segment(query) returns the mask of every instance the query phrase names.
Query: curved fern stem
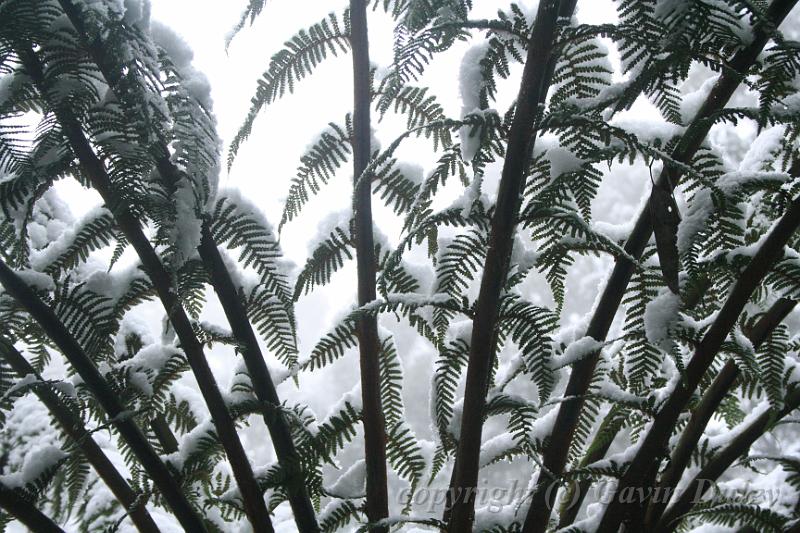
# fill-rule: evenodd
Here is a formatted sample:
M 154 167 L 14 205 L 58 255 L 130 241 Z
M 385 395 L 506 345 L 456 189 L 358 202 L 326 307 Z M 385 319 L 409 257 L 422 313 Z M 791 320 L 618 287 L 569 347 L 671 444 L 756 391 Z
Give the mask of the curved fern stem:
M 131 417 L 125 416 L 127 411 L 117 395 L 111 388 L 83 349 L 47 305 L 0 259 L 0 283 L 11 297 L 17 300 L 38 323 L 61 351 L 106 412 L 116 428 L 159 490 L 180 524 L 189 531 L 206 531 L 205 524 L 181 490 L 179 485 Z
M 542 455 L 543 472 L 539 476 L 522 533 L 542 533 L 546 526 L 558 491 L 549 488 L 564 471 L 568 453 L 583 405 L 583 399 L 590 385 L 599 356 L 599 352 L 577 362 L 573 367 L 563 396 L 569 399 L 561 403 L 549 441 Z M 730 68 L 724 71 L 673 152 L 672 159 L 685 163 L 690 161 L 700 147 L 712 125 L 710 118 L 723 109 L 740 83 L 743 76 L 752 66 L 772 35 L 772 31 L 790 12 L 798 0 L 775 0 L 768 11 L 770 24 L 762 24 L 755 29 L 752 43 L 733 57 L 729 63 Z M 608 332 L 635 268 L 635 264 L 624 258 L 618 258 L 587 329 L 586 335 L 598 340 L 604 340 Z M 641 256 L 652 234 L 652 224 L 649 209 L 644 209 L 638 218 L 624 248 L 627 253 L 637 259 Z M 676 186 L 681 176 L 679 172 L 666 167 L 657 180 Z
M 668 466 L 660 478 L 659 485 L 662 494 L 671 493 L 677 485 L 690 461 L 694 450 L 711 418 L 730 391 L 740 374 L 740 370 L 733 359 L 729 359 L 707 389 L 692 412 L 690 419 L 671 455 Z M 763 343 L 772 332 L 795 307 L 798 302 L 784 298 L 779 298 L 746 335 L 756 349 Z M 647 512 L 646 523 L 653 524 L 658 521 L 668 502 L 663 500 L 651 504 Z
M 492 220 L 487 254 L 473 324 L 464 398 L 464 404 L 460 435 L 450 486 L 452 496 L 444 515 L 450 531 L 471 531 L 474 518 L 475 490 L 478 481 L 479 461 L 486 395 L 496 341 L 496 333 L 500 299 L 507 273 L 529 157 L 536 137 L 534 122 L 546 95 L 555 65 L 553 48 L 560 16 L 571 16 L 575 6 L 575 0 L 559 1 L 548 0 L 540 3 L 528 48 L 528 54 L 517 100 L 517 106 L 510 132 L 497 198 L 495 214 Z
M 0 507 L 8 512 L 32 531 L 44 533 L 64 533 L 64 531 L 48 517 L 40 511 L 30 502 L 23 498 L 13 490 L 0 483 Z
M 255 531 L 274 532 L 263 497 L 237 433 L 236 428 L 203 352 L 202 346 L 196 337 L 190 321 L 172 285 L 172 279 L 141 228 L 139 221 L 129 208 L 118 200 L 109 177 L 102 162 L 95 154 L 79 123 L 66 107 L 50 105 L 58 120 L 85 176 L 102 197 L 106 205 L 114 214 L 118 227 L 134 248 L 153 284 L 179 339 L 200 388 L 221 442 L 226 452 L 242 496 L 244 509 Z M 33 51 L 29 49 L 18 51 L 25 67 L 44 99 L 50 94 L 41 64 Z
M 355 241 L 358 283 L 358 302 L 361 307 L 376 299 L 376 264 L 371 201 L 372 179 L 358 179 L 367 168 L 371 154 L 370 141 L 370 78 L 369 47 L 367 29 L 366 0 L 350 0 L 351 32 L 350 36 L 353 60 L 354 98 L 353 129 L 353 145 L 355 189 L 354 193 Z M 379 355 L 381 347 L 375 316 L 360 316 L 357 321 L 357 331 L 360 359 L 361 383 L 363 408 L 362 414 L 365 444 L 367 502 L 366 511 L 368 523 L 375 523 L 388 517 L 387 469 L 386 464 L 386 433 L 381 402 Z M 388 527 L 384 526 L 372 529 L 380 533 L 388 533 Z
M 644 487 L 655 478 L 660 463 L 661 452 L 664 448 L 681 413 L 686 406 L 748 301 L 769 270 L 783 252 L 784 247 L 800 225 L 800 196 L 791 204 L 770 232 L 737 281 L 715 319 L 696 348 L 682 378 L 658 412 L 648 433 L 642 440 L 637 452 L 617 486 L 614 497 L 604 513 L 597 531 L 601 533 L 617 532 L 620 523 L 633 524 L 634 530 L 643 520 L 643 506 L 648 502 L 623 503 L 615 496 L 632 487 Z M 796 163 L 793 167 L 793 175 L 798 175 L 800 164 Z
M 159 529 L 146 509 L 144 500 L 129 485 L 125 479 L 114 466 L 86 429 L 82 421 L 58 397 L 52 390 L 46 387 L 37 387 L 34 392 L 65 432 L 80 449 L 97 473 L 128 513 L 137 529 L 143 533 L 157 533 Z M 21 353 L 6 339 L 0 336 L 0 352 L 9 365 L 20 377 L 37 374 L 35 370 Z

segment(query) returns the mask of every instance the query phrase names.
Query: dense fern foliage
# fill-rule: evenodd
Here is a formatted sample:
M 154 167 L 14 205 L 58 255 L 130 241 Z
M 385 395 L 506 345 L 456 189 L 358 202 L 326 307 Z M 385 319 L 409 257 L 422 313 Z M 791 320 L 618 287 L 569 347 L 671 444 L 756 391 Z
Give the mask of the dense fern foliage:
M 105 0 L 0 0 L 0 526 L 3 530 L 138 531 L 202 530 L 215 531 L 459 531 L 462 515 L 476 532 L 796 531 L 800 524 L 800 451 L 797 426 L 800 403 L 800 323 L 793 307 L 800 296 L 800 10 L 793 0 L 613 0 L 614 15 L 591 17 L 590 0 L 495 3 L 460 0 L 374 0 L 367 16 L 391 47 L 391 61 L 368 68 L 373 137 L 365 170 L 352 176 L 358 114 L 305 117 L 294 125 L 308 140 L 292 175 L 261 190 L 286 201 L 268 220 L 260 200 L 218 185 L 223 156 L 206 79 L 192 68 L 185 42 L 149 16 L 148 2 Z M 265 63 L 248 111 L 227 149 L 227 168 L 232 172 L 279 100 L 290 100 L 300 83 L 328 94 L 316 72 L 354 52 L 353 11 L 338 5 L 289 37 Z M 367 414 L 355 355 L 366 316 L 377 320 L 379 345 L 375 358 L 388 472 L 388 515 L 370 522 L 364 437 Z M 327 194 L 342 188 L 348 191 L 371 186 L 377 298 L 361 306 L 355 300 L 359 202 L 340 212 L 320 213 Z M 281 13 L 262 0 L 250 0 L 224 46 L 235 47 L 234 35 Z M 309 249 L 299 266 L 286 259 L 280 238 L 300 232 Z M 510 243 L 500 276 L 487 273 L 501 242 Z M 513 198 L 498 199 L 516 174 L 521 183 Z M 460 58 L 458 80 L 438 76 Z M 264 165 L 287 149 L 267 145 Z M 479 472 L 478 483 L 460 486 L 471 467 Z M 529 63 L 535 55 L 549 59 L 538 73 Z M 460 438 L 477 427 L 480 443 Z M 474 348 L 480 338 L 488 339 L 488 354 Z M 529 124 L 517 118 L 532 108 Z

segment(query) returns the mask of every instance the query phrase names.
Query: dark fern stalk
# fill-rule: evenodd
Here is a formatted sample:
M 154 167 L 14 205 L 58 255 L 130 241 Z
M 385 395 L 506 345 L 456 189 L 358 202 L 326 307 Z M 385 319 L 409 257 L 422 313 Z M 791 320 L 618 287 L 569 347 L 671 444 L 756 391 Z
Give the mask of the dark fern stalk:
M 31 503 L 23 498 L 12 489 L 0 483 L 0 508 L 4 509 L 32 531 L 44 533 L 64 533 L 64 531 L 47 516 L 38 509 Z
M 483 420 L 490 369 L 494 355 L 500 300 L 508 270 L 528 162 L 536 136 L 534 125 L 547 92 L 555 65 L 555 59 L 552 54 L 560 17 L 570 17 L 576 4 L 575 0 L 545 0 L 540 3 L 530 40 L 513 122 L 510 130 L 494 216 L 492 220 L 486 259 L 473 321 L 465 390 L 463 415 L 457 451 L 450 484 L 452 498 L 445 513 L 449 531 L 471 531 L 474 518 L 475 488 L 478 482 L 479 460 Z
M 714 321 L 697 346 L 683 376 L 658 412 L 649 431 L 642 441 L 635 456 L 628 466 L 615 491 L 615 496 L 630 487 L 642 487 L 654 479 L 660 464 L 661 451 L 666 444 L 679 417 L 737 320 L 748 300 L 781 254 L 784 248 L 800 225 L 800 196 L 789 205 L 784 214 L 770 232 L 748 265 L 741 274 Z M 603 515 L 597 530 L 601 533 L 612 533 L 617 531 L 621 522 L 638 528 L 644 518 L 642 508 L 647 502 L 624 503 L 614 496 Z M 795 176 L 798 169 L 793 168 Z
M 708 462 L 692 479 L 686 486 L 676 501 L 669 506 L 661 519 L 652 530 L 659 533 L 666 533 L 675 530 L 676 522 L 696 505 L 698 499 L 711 488 L 711 483 L 717 480 L 737 459 L 746 454 L 754 442 L 779 421 L 796 409 L 800 408 L 800 390 L 796 389 L 787 395 L 785 407 L 777 412 L 771 409 L 762 414 L 745 427 L 736 437 L 714 455 Z
M 740 374 L 740 370 L 733 359 L 729 359 L 716 376 L 692 412 L 690 419 L 671 455 L 668 464 L 659 481 L 659 488 L 662 494 L 669 493 L 677 486 L 708 423 L 735 383 Z M 781 297 L 765 312 L 747 335 L 754 348 L 758 348 L 772 332 L 795 307 L 798 302 Z M 667 501 L 653 502 L 647 510 L 646 523 L 652 525 L 659 520 Z
M 372 181 L 369 176 L 361 180 L 362 174 L 368 166 L 371 155 L 370 94 L 370 78 L 369 47 L 367 29 L 366 0 L 350 0 L 351 32 L 354 90 L 353 137 L 354 175 L 356 186 L 354 193 L 355 241 L 358 283 L 358 304 L 362 306 L 376 299 L 376 273 L 377 263 L 375 255 L 371 199 Z M 379 357 L 381 344 L 378 334 L 377 317 L 373 315 L 364 315 L 358 318 L 356 331 L 359 345 L 366 469 L 366 511 L 368 522 L 374 523 L 388 517 L 388 505 L 386 451 L 386 430 L 381 398 Z M 386 526 L 372 529 L 381 533 L 389 532 Z
M 580 467 L 585 467 L 605 457 L 619 431 L 623 426 L 625 417 L 624 409 L 612 409 L 601 424 L 592 442 L 587 448 L 586 454 L 581 458 Z M 585 479 L 567 488 L 567 493 L 563 499 L 564 503 L 559 511 L 559 529 L 567 527 L 574 522 L 592 483 L 592 479 Z M 700 302 L 703 296 L 710 286 L 710 282 L 707 279 L 700 283 L 696 291 L 687 296 L 684 303 L 686 309 L 694 309 Z
M 201 230 L 202 238 L 198 252 L 209 275 L 209 280 L 219 298 L 234 335 L 242 348 L 242 355 L 252 382 L 255 395 L 264 406 L 262 410 L 265 422 L 269 430 L 278 459 L 286 474 L 288 498 L 299 529 L 302 533 L 318 531 L 314 510 L 304 485 L 300 462 L 287 420 L 281 411 L 280 401 L 256 337 L 237 289 L 221 257 L 208 220 L 204 218 Z M 90 38 L 79 9 L 71 0 L 60 0 L 61 6 L 83 39 L 84 43 L 103 76 L 121 101 L 122 96 L 118 87 L 119 69 L 113 62 L 99 37 L 95 41 Z M 162 138 L 150 151 L 168 190 L 174 191 L 181 172 L 169 158 L 169 152 Z
M 207 405 L 222 444 L 227 454 L 242 496 L 245 511 L 256 531 L 272 532 L 273 528 L 263 497 L 237 433 L 234 422 L 226 406 L 193 328 L 173 286 L 171 277 L 143 232 L 139 221 L 131 211 L 117 199 L 110 179 L 102 163 L 95 154 L 77 121 L 66 108 L 50 105 L 62 127 L 65 136 L 78 159 L 83 173 L 99 193 L 108 207 L 114 214 L 118 227 L 136 251 L 146 272 L 150 278 L 180 341 Z M 49 93 L 41 65 L 33 50 L 23 50 L 19 52 L 26 70 L 36 85 L 42 97 L 46 99 Z
M 598 352 L 574 364 L 563 396 L 568 399 L 561 403 L 553 429 L 542 456 L 543 471 L 539 476 L 523 529 L 523 533 L 541 533 L 545 530 L 557 493 L 551 486 L 564 471 L 569 450 L 584 402 L 584 397 L 589 388 L 599 356 Z M 752 43 L 732 58 L 711 91 L 684 135 L 672 153 L 672 159 L 684 163 L 690 162 L 699 149 L 713 123 L 714 116 L 723 109 L 741 82 L 743 76 L 752 66 L 772 35 L 772 30 L 788 15 L 797 0 L 777 0 L 771 4 L 767 14 L 767 23 L 763 22 L 756 27 Z M 599 341 L 605 339 L 635 268 L 634 264 L 624 256 L 616 259 L 613 270 L 600 298 L 585 334 Z M 640 258 L 653 232 L 649 209 L 644 209 L 639 216 L 625 244 L 625 251 L 634 258 Z M 658 179 L 658 183 L 668 183 L 674 188 L 678 183 L 681 173 L 666 166 Z
M 131 519 L 139 531 L 144 532 L 156 533 L 160 531 L 145 507 L 145 500 L 131 488 L 125 479 L 117 470 L 99 446 L 93 439 L 78 416 L 63 403 L 54 392 L 47 387 L 37 387 L 34 392 L 47 408 L 64 431 L 78 447 L 107 486 L 130 515 Z M 12 369 L 22 378 L 28 375 L 36 375 L 35 370 L 20 352 L 7 340 L 0 336 L 0 353 Z
M 2 261 L 0 261 L 0 283 L 9 295 L 19 302 L 40 325 L 54 343 L 58 347 L 106 412 L 117 430 L 133 452 L 164 498 L 180 524 L 189 531 L 206 531 L 204 522 L 182 492 L 180 487 L 134 421 L 128 414 L 124 406 L 83 349 L 46 304 Z
M 212 235 L 204 222 L 199 251 L 235 337 L 241 345 L 242 355 L 246 363 L 256 396 L 263 405 L 262 410 L 264 420 L 270 432 L 273 446 L 285 476 L 285 486 L 298 528 L 302 533 L 319 531 L 313 507 L 305 488 L 305 482 L 298 454 L 285 416 L 279 398 L 239 293 L 226 267 Z
M 672 453 L 668 465 L 660 479 L 656 494 L 671 494 L 680 479 L 692 456 L 707 424 L 740 375 L 740 371 L 733 359 L 729 359 L 716 376 L 692 411 L 691 417 Z M 758 347 L 790 312 L 797 305 L 794 301 L 782 298 L 775 302 L 759 319 L 747 334 L 754 347 Z M 567 527 L 574 522 L 591 485 L 591 480 L 587 479 L 578 483 L 563 500 L 570 503 L 562 508 L 559 514 L 559 528 Z M 581 468 L 604 458 L 621 426 L 617 425 L 611 434 L 603 435 L 601 430 L 581 461 Z M 660 518 L 669 498 L 658 501 L 653 501 L 647 511 L 646 524 L 651 525 Z M 612 424 L 615 418 L 614 413 L 610 413 L 604 423 Z M 694 307 L 691 303 L 686 307 Z M 697 297 L 701 296 L 698 291 Z

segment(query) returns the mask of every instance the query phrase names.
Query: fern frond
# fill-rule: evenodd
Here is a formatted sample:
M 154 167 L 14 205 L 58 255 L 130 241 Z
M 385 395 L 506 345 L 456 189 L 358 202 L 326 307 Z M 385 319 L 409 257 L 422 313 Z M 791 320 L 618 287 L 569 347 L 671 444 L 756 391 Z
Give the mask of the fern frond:
M 250 111 L 231 143 L 228 156 L 228 168 L 230 169 L 240 146 L 250 134 L 256 117 L 264 106 L 272 103 L 288 92 L 293 92 L 296 83 L 307 76 L 330 55 L 335 56 L 348 52 L 350 48 L 350 28 L 349 11 L 345 11 L 340 23 L 340 17 L 331 12 L 328 17 L 295 35 L 284 44 L 285 48 L 273 55 L 268 68 L 259 81 L 256 93 L 252 99 Z

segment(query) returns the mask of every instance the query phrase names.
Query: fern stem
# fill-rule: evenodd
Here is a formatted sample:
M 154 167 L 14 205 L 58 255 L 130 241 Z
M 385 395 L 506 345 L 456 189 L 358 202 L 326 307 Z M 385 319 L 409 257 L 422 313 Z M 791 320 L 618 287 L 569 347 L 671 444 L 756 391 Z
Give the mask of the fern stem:
M 690 420 L 672 454 L 668 466 L 660 480 L 657 494 L 665 494 L 676 486 L 691 457 L 696 445 L 709 421 L 739 375 L 739 370 L 733 360 L 728 360 L 705 392 L 702 399 L 692 411 Z M 783 298 L 776 301 L 761 317 L 746 335 L 756 349 L 792 310 L 797 303 Z M 562 500 L 569 503 L 569 508 L 563 508 L 559 514 L 559 528 L 566 528 L 574 522 L 591 485 L 591 479 L 580 481 L 575 488 L 570 487 L 570 494 Z M 602 442 L 598 441 L 602 433 L 602 425 L 587 453 L 581 461 L 581 468 L 604 458 L 620 428 L 615 428 L 612 435 L 602 435 Z M 646 523 L 651 524 L 659 518 L 669 499 L 652 503 L 648 511 Z M 694 300 L 699 300 L 708 284 L 694 294 Z M 610 413 L 603 423 L 605 426 L 614 413 Z M 686 303 L 686 308 L 692 308 L 697 302 Z
M 95 470 L 130 516 L 137 529 L 144 533 L 157 533 L 159 530 L 145 506 L 145 502 L 129 485 L 88 432 L 79 417 L 75 415 L 69 407 L 63 403 L 49 387 L 37 387 L 34 392 L 69 437 L 80 449 Z M 37 375 L 36 371 L 12 343 L 0 336 L 0 352 L 11 368 L 22 378 L 28 375 Z
M 119 228 L 133 247 L 152 282 L 179 339 L 197 381 L 223 447 L 227 455 L 242 497 L 244 509 L 255 531 L 270 533 L 274 531 L 262 494 L 238 436 L 234 422 L 228 410 L 188 317 L 172 284 L 172 279 L 140 226 L 140 222 L 127 206 L 117 198 L 111 181 L 102 162 L 95 154 L 79 123 L 69 110 L 61 106 L 48 105 L 56 115 L 67 139 L 79 161 L 82 171 L 112 212 Z M 27 71 L 37 86 L 42 97 L 46 99 L 48 94 L 42 67 L 33 50 L 26 50 L 20 54 Z
M 672 453 L 667 467 L 660 478 L 659 485 L 660 494 L 671 492 L 677 486 L 708 423 L 740 375 L 740 370 L 733 359 L 729 359 L 704 393 L 701 399 L 693 409 L 689 421 Z M 772 332 L 795 307 L 798 302 L 780 297 L 758 321 L 746 335 L 756 349 L 767 339 Z M 668 502 L 662 499 L 661 501 L 653 502 L 647 512 L 646 523 L 653 524 L 659 519 Z
M 643 487 L 656 476 L 662 453 L 681 413 L 691 399 L 692 395 L 705 374 L 753 293 L 782 253 L 785 246 L 800 225 L 800 196 L 791 203 L 768 235 L 738 279 L 714 321 L 701 340 L 687 366 L 683 376 L 656 415 L 651 427 L 641 443 L 637 452 L 617 486 L 615 495 L 631 487 Z M 644 502 L 623 503 L 615 496 L 606 509 L 597 529 L 598 533 L 615 533 L 623 522 L 634 524 L 634 530 L 641 522 Z M 800 168 L 793 168 L 793 175 L 797 175 Z M 793 167 L 800 167 L 797 161 Z
M 166 501 L 180 524 L 189 531 L 206 531 L 204 523 L 184 494 L 176 481 L 154 450 L 132 418 L 125 415 L 128 411 L 80 345 L 54 313 L 35 293 L 32 289 L 0 259 L 0 282 L 10 296 L 14 298 L 31 316 L 41 327 L 64 355 L 106 412 L 119 433 L 128 445 Z
M 616 437 L 623 424 L 616 423 L 619 419 L 619 415 L 613 407 L 605 418 L 588 448 L 586 455 L 581 459 L 580 467 L 585 467 L 592 463 L 600 460 L 605 456 Z M 562 499 L 565 503 L 559 511 L 559 522 L 558 529 L 568 528 L 575 520 L 592 483 L 592 479 L 583 479 L 575 486 L 570 486 L 566 489 L 569 493 Z M 697 284 L 683 295 L 684 309 L 689 310 L 695 309 L 712 283 L 707 276 L 699 280 Z
M 691 510 L 712 485 L 738 458 L 747 453 L 753 443 L 778 422 L 800 406 L 800 389 L 796 389 L 788 395 L 784 408 L 777 412 L 771 409 L 763 413 L 740 432 L 729 443 L 716 453 L 700 471 L 692 478 L 676 501 L 668 507 L 661 519 L 652 531 L 659 533 L 666 533 L 675 529 L 676 521 Z
M 350 0 L 351 35 L 354 93 L 353 131 L 354 177 L 356 181 L 354 195 L 354 223 L 358 284 L 358 302 L 360 307 L 376 299 L 376 261 L 374 246 L 371 198 L 372 182 L 370 175 L 365 179 L 358 179 L 368 166 L 371 154 L 370 93 L 370 72 L 366 9 L 368 0 Z M 362 419 L 364 431 L 366 470 L 366 512 L 368 522 L 374 523 L 388 517 L 388 500 L 386 454 L 386 432 L 380 392 L 380 380 L 379 357 L 381 343 L 378 334 L 377 317 L 373 315 L 361 315 L 357 320 L 357 333 L 359 349 L 362 397 Z M 380 533 L 388 533 L 388 528 L 384 526 L 371 529 Z
M 0 508 L 2 508 L 32 531 L 39 533 L 65 533 L 59 526 L 43 513 L 36 508 L 32 503 L 23 498 L 13 490 L 0 483 Z
M 156 415 L 151 423 L 151 428 L 162 449 L 165 454 L 171 454 L 178 451 L 178 442 L 173 432 L 163 415 Z
M 202 237 L 199 252 L 212 281 L 212 285 L 220 301 L 234 336 L 240 344 L 242 353 L 256 396 L 264 406 L 262 410 L 263 418 L 269 431 L 276 454 L 286 480 L 285 485 L 298 529 L 302 533 L 319 531 L 313 507 L 306 490 L 299 456 L 295 447 L 287 420 L 281 410 L 281 403 L 241 298 L 206 223 L 203 224 Z
M 543 469 L 538 478 L 522 533 L 543 533 L 547 525 L 557 494 L 551 487 L 564 470 L 574 434 L 599 355 L 598 352 L 574 364 L 563 396 L 568 399 L 561 403 L 552 431 L 542 457 Z M 723 109 L 771 37 L 773 29 L 779 25 L 796 4 L 797 0 L 775 0 L 766 12 L 771 25 L 760 25 L 755 28 L 753 40 L 749 46 L 735 54 L 721 75 L 673 152 L 672 159 L 684 163 L 689 163 L 699 149 L 713 124 L 713 118 L 717 112 Z M 635 268 L 635 263 L 621 256 L 616 261 L 585 334 L 599 341 L 605 340 Z M 626 242 L 624 249 L 632 258 L 640 258 L 653 232 L 650 210 L 646 207 L 640 214 Z M 676 186 L 681 176 L 678 171 L 665 167 L 658 179 L 659 183 L 667 183 Z
M 265 406 L 262 411 L 264 420 L 268 428 L 279 463 L 286 473 L 288 498 L 300 533 L 312 533 L 319 530 L 312 504 L 303 483 L 302 472 L 298 469 L 299 459 L 287 421 L 280 411 L 280 401 L 253 329 L 232 278 L 223 261 L 207 220 L 203 220 L 202 239 L 198 251 L 204 266 L 208 270 L 211 284 L 218 296 L 235 338 L 243 348 L 242 353 L 256 396 Z M 72 0 L 58 0 L 66 14 L 79 33 L 83 42 L 100 71 L 121 102 L 123 97 L 119 90 L 120 71 L 100 39 L 92 40 L 79 10 Z M 169 152 L 163 139 L 150 149 L 157 167 L 169 192 L 173 192 L 181 175 L 180 171 L 170 159 Z M 164 443 L 175 441 L 164 432 L 169 430 L 168 426 L 154 427 L 159 440 L 165 448 Z
M 558 18 L 571 16 L 577 0 L 546 0 L 540 2 L 530 40 L 514 118 L 511 126 L 494 215 L 491 224 L 489 243 L 473 322 L 465 388 L 463 414 L 457 451 L 450 484 L 450 500 L 445 511 L 445 520 L 448 524 L 448 531 L 471 531 L 474 519 L 475 489 L 478 479 L 480 447 L 488 383 L 496 342 L 496 328 L 501 294 L 507 274 L 529 157 L 536 138 L 534 124 L 545 99 L 555 65 L 553 49 L 558 27 Z

